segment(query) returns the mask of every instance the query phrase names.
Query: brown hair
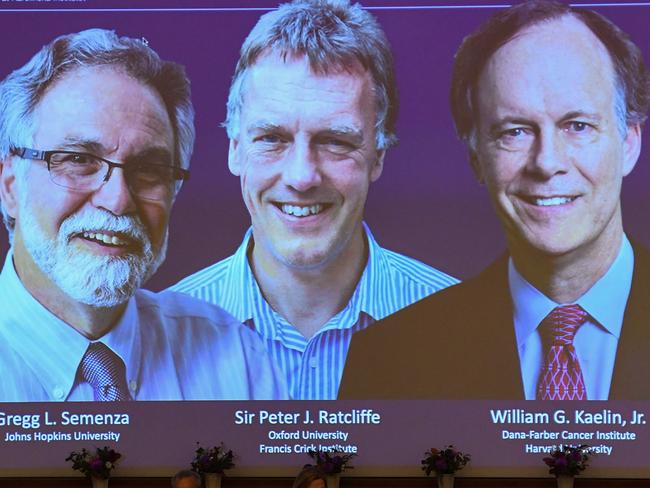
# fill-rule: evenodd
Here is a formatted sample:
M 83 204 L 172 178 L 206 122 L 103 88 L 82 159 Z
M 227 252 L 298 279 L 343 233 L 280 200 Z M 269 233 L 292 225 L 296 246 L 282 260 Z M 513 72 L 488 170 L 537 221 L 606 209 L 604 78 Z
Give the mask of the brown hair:
M 615 72 L 617 92 L 621 95 L 617 108 L 623 135 L 627 125 L 644 123 L 650 101 L 650 78 L 640 50 L 632 41 L 629 36 L 610 21 L 594 11 L 576 8 L 560 2 L 544 0 L 530 0 L 499 12 L 492 17 L 473 33 L 466 37 L 457 51 L 454 62 L 450 97 L 451 110 L 457 133 L 460 139 L 469 144 L 472 153 L 472 139 L 477 118 L 476 109 L 476 85 L 487 62 L 496 51 L 522 30 L 533 25 L 571 15 L 584 23 L 603 44 L 611 57 Z

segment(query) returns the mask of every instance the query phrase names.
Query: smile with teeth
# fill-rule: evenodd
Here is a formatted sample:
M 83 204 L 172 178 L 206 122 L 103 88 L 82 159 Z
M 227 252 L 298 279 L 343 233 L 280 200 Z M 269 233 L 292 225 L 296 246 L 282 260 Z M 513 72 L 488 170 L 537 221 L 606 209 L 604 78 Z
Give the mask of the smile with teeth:
M 114 235 L 109 235 L 98 232 L 90 232 L 86 231 L 82 234 L 85 239 L 93 240 L 105 244 L 116 246 L 127 246 L 128 242 Z
M 316 215 L 323 211 L 324 207 L 322 204 L 318 204 L 306 206 L 301 206 L 286 204 L 281 204 L 280 207 L 281 211 L 286 214 L 298 217 L 304 217 L 312 215 Z
M 563 205 L 574 201 L 577 197 L 563 196 L 556 196 L 552 197 L 532 197 L 527 200 L 537 206 L 554 206 Z

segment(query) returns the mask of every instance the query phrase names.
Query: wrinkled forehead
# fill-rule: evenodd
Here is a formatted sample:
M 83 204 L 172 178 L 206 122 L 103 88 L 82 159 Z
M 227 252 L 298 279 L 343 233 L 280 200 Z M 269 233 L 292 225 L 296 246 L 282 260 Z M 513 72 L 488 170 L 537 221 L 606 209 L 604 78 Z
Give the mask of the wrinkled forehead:
M 169 147 L 173 146 L 174 136 L 171 120 L 161 96 L 155 89 L 128 74 L 123 69 L 116 69 L 112 66 L 81 67 L 67 73 L 47 88 L 36 105 L 32 115 L 32 122 L 34 139 L 44 138 L 51 142 L 72 138 L 92 140 L 106 144 L 111 149 L 112 145 L 125 142 Z
M 323 75 L 338 74 L 344 72 L 361 74 L 366 72 L 368 67 L 364 65 L 360 58 L 352 54 L 343 55 L 339 53 L 333 53 L 325 51 L 320 51 L 316 53 L 309 53 L 280 47 L 263 49 L 255 60 L 251 67 L 265 59 L 269 59 L 288 62 L 304 60 L 310 68 L 312 73 L 318 75 Z
M 261 82 L 260 77 L 267 77 L 272 73 L 277 80 L 288 81 L 298 78 L 325 78 L 348 77 L 357 79 L 367 84 L 375 93 L 370 73 L 359 61 L 353 58 L 337 63 L 314 63 L 307 55 L 293 52 L 286 52 L 275 50 L 270 50 L 261 54 L 245 73 L 242 89 L 242 93 L 245 99 L 246 90 L 249 86 L 251 79 L 256 78 Z
M 294 113 L 307 102 L 314 111 L 316 106 L 321 106 L 322 115 L 346 107 L 345 111 L 354 113 L 358 116 L 374 118 L 376 114 L 376 95 L 370 74 L 358 63 L 347 66 L 332 67 L 327 73 L 314 71 L 308 57 L 296 55 L 284 57 L 281 53 L 270 52 L 256 61 L 247 72 L 241 91 L 241 107 L 244 113 L 272 108 L 285 114 Z
M 564 16 L 553 20 L 543 21 L 522 29 L 499 48 L 487 61 L 479 77 L 474 95 L 477 108 L 490 104 L 495 97 L 516 98 L 520 104 L 525 102 L 528 94 L 530 105 L 536 103 L 545 105 L 554 104 L 557 98 L 549 96 L 554 93 L 579 105 L 593 99 L 607 99 L 615 103 L 617 80 L 613 62 L 606 47 L 583 22 L 572 16 Z
M 85 100 L 104 101 L 103 105 L 110 106 L 116 101 L 128 103 L 147 103 L 155 106 L 156 110 L 162 109 L 167 115 L 167 109 L 162 96 L 156 89 L 144 81 L 133 75 L 120 65 L 112 65 L 81 66 L 65 71 L 55 78 L 38 94 L 38 98 L 34 106 L 34 111 L 38 110 L 47 102 L 61 100 L 64 104 L 66 98 L 79 97 L 78 103 Z
M 500 67 L 506 68 L 512 60 L 520 61 L 525 60 L 524 67 L 533 65 L 548 69 L 553 75 L 562 76 L 563 72 L 554 61 L 561 58 L 582 63 L 601 73 L 601 77 L 608 76 L 610 80 L 615 81 L 616 75 L 612 58 L 607 48 L 603 43 L 582 20 L 571 14 L 540 21 L 522 28 L 500 45 L 487 60 L 479 76 L 479 83 L 486 71 L 498 63 Z M 571 62 L 565 66 L 571 70 Z

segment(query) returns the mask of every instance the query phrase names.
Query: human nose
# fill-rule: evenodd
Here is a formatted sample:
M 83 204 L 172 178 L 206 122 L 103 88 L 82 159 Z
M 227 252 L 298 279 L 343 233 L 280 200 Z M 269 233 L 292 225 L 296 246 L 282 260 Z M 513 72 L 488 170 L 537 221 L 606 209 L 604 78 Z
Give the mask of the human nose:
M 295 142 L 286 157 L 283 172 L 283 179 L 286 184 L 297 191 L 304 192 L 314 187 L 318 186 L 321 182 L 321 175 L 317 156 L 307 142 Z
M 130 213 L 134 211 L 136 206 L 133 196 L 127 183 L 124 170 L 118 167 L 112 167 L 109 171 L 104 182 L 101 185 L 93 194 L 92 201 L 95 206 L 100 207 L 116 215 L 122 215 Z
M 542 177 L 549 178 L 557 174 L 566 173 L 568 162 L 568 156 L 565 142 L 560 134 L 553 130 L 544 130 L 539 133 L 534 149 L 534 153 L 531 157 L 531 168 L 532 172 Z

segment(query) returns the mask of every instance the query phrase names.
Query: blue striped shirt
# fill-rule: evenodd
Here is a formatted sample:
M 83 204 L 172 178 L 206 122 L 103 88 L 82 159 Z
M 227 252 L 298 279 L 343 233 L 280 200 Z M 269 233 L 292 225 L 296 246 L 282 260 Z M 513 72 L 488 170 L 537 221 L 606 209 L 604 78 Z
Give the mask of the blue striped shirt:
M 367 265 L 347 306 L 327 322 L 311 339 L 307 339 L 271 307 L 264 299 L 248 263 L 247 254 L 253 231 L 249 229 L 235 254 L 180 281 L 172 289 L 217 304 L 260 334 L 266 340 L 268 351 L 285 374 L 292 399 L 335 399 L 337 394 L 352 334 L 422 298 L 459 281 L 420 262 L 380 247 L 364 223 L 369 249 Z
M 179 293 L 165 292 L 156 294 L 141 289 L 129 301 L 122 317 L 110 331 L 99 339 L 125 362 L 127 385 L 134 400 L 210 400 L 285 399 L 288 395 L 284 380 L 266 351 L 263 341 L 224 311 L 214 306 Z M 65 401 L 93 401 L 93 388 L 77 378 L 77 369 L 90 341 L 39 303 L 25 288 L 15 272 L 10 250 L 0 277 L 0 402 Z

